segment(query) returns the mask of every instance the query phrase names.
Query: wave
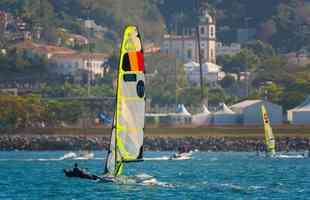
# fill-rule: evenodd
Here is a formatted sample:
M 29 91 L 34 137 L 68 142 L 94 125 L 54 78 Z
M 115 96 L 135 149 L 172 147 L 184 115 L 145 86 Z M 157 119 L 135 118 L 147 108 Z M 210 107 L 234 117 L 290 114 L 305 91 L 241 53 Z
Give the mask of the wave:
M 304 157 L 306 156 L 300 154 L 298 155 L 293 155 L 279 154 L 280 155 L 275 155 L 275 158 L 278 158 L 282 159 L 280 158 L 285 159 L 303 159 L 308 157 Z
M 143 173 L 144 174 L 140 174 L 133 176 L 120 176 L 115 179 L 115 183 L 123 185 L 134 185 L 145 186 L 158 187 L 171 188 L 175 188 L 176 186 L 176 185 L 169 183 L 159 181 L 154 177 L 150 175 Z
M 63 156 L 58 159 L 63 160 L 90 160 L 94 158 L 94 153 L 88 153 L 82 154 L 84 153 L 79 154 L 72 152 L 68 152 L 70 153 L 67 153 Z
M 28 162 L 33 161 L 61 161 L 61 159 L 59 158 L 38 158 L 34 159 L 0 159 L 0 162 L 13 161 L 30 161 Z
M 168 160 L 171 158 L 167 156 L 162 156 L 164 157 L 160 157 L 148 158 L 144 158 L 145 161 L 153 161 L 164 160 Z

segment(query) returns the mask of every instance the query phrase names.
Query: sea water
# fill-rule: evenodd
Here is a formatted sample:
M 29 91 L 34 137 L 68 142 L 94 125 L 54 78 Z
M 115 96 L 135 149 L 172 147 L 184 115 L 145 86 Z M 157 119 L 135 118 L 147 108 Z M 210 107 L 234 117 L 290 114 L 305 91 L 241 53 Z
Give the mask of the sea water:
M 79 166 L 85 168 L 94 173 L 99 173 L 103 171 L 104 152 L 96 152 L 94 160 L 75 161 L 59 159 L 67 152 L 0 152 L 0 200 L 14 199 L 37 200 L 61 200 L 128 199 L 161 199 L 165 200 L 172 199 L 213 199 L 236 200 L 240 199 L 253 200 L 259 199 L 274 200 L 310 200 L 310 159 L 278 158 L 268 158 L 258 157 L 253 153 L 236 153 L 232 152 L 226 153 L 198 152 L 193 154 L 192 160 L 166 160 L 166 156 L 172 155 L 172 152 L 146 152 L 145 156 L 150 160 L 139 163 L 128 164 L 125 169 L 126 175 L 143 175 L 153 176 L 156 181 L 154 185 L 103 183 L 73 178 L 66 178 L 63 173 L 63 169 L 72 167 L 76 161 Z

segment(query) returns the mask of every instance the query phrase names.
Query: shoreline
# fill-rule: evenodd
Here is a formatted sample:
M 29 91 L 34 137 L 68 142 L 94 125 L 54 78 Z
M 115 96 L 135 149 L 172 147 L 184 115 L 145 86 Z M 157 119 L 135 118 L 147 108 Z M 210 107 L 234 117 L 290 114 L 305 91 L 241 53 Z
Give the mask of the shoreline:
M 144 149 L 155 151 L 175 151 L 181 146 L 185 145 L 192 149 L 197 149 L 201 151 L 234 151 L 238 152 L 251 151 L 256 151 L 257 147 L 263 144 L 263 128 L 258 126 L 248 127 L 224 126 L 226 127 L 196 127 L 184 126 L 182 127 L 146 127 L 145 132 Z M 34 150 L 38 151 L 51 150 L 63 150 L 74 151 L 86 149 L 99 150 L 105 150 L 109 146 L 110 134 L 111 128 L 107 127 L 104 128 L 43 128 L 36 128 L 19 130 L 12 133 L 0 134 L 0 151 L 13 150 Z M 283 126 L 275 126 L 274 131 L 276 142 L 277 151 L 304 151 L 310 149 L 310 127 L 285 125 Z

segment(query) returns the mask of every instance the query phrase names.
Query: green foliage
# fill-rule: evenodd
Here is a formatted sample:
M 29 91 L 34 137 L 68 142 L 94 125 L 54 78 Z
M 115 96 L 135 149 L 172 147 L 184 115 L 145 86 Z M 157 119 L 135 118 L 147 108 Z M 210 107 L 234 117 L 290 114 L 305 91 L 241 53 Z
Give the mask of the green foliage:
M 7 54 L 0 54 L 0 77 L 4 77 L 20 75 L 24 76 L 31 75 L 34 77 L 38 75 L 41 75 L 47 72 L 48 63 L 46 58 L 44 57 L 27 50 L 23 50 L 11 49 L 13 50 L 9 50 Z
M 260 59 L 252 50 L 248 49 L 242 49 L 241 52 L 233 56 L 227 55 L 218 57 L 218 64 L 222 66 L 223 66 L 225 72 L 235 72 L 250 71 L 254 71 L 257 67 L 260 61 Z
M 147 70 L 146 75 L 148 85 L 147 88 L 147 92 L 148 98 L 152 98 L 152 104 L 165 105 L 169 105 L 175 104 L 176 100 L 181 94 L 183 89 L 187 87 L 187 81 L 182 63 L 177 60 L 174 56 L 170 56 L 165 54 L 159 54 L 154 54 L 150 55 L 145 58 L 145 65 Z
M 222 79 L 220 83 L 223 88 L 229 88 L 233 86 L 236 82 L 235 78 L 232 76 L 229 75 L 225 76 L 225 78 L 223 80 Z
M 46 107 L 46 119 L 49 124 L 59 124 L 62 122 L 76 122 L 82 115 L 83 108 L 83 104 L 77 101 L 69 101 L 71 102 L 65 101 L 56 101 L 52 100 L 47 102 Z
M 83 104 L 77 101 L 56 101 L 54 100 L 45 102 L 38 96 L 28 96 L 20 97 L 16 96 L 0 95 L 0 123 L 2 128 L 8 129 L 12 130 L 20 128 L 34 127 L 57 126 L 61 125 L 63 122 L 72 123 L 77 121 L 82 115 L 84 109 Z

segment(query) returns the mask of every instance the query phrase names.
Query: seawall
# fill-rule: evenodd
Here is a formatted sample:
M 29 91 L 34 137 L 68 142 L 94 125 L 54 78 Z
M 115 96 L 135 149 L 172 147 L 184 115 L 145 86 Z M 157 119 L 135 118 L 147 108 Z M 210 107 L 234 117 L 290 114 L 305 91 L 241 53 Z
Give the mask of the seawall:
M 144 146 L 145 150 L 163 151 L 170 150 L 168 151 L 176 150 L 181 146 L 186 145 L 193 149 L 198 149 L 204 151 L 254 151 L 263 144 L 263 131 L 262 127 L 238 127 L 234 126 L 228 127 L 185 127 L 149 127 L 145 129 L 145 139 Z M 19 130 L 12 132 L 0 134 L 0 150 L 78 150 L 89 149 L 98 150 L 107 149 L 109 144 L 111 128 L 104 128 L 59 128 L 29 129 Z M 281 126 L 273 128 L 276 139 L 276 144 L 278 151 L 283 151 L 287 150 L 294 151 L 302 151 L 310 148 L 310 127 L 298 126 Z
M 56 136 L 34 135 L 26 135 L 22 136 L 16 135 L 2 135 L 0 138 L 0 150 L 40 150 L 38 151 L 47 150 L 81 150 L 85 149 L 100 150 L 107 149 L 109 142 L 109 137 L 105 136 Z M 162 151 L 173 151 L 178 149 L 178 147 L 185 145 L 192 149 L 198 149 L 202 151 L 255 151 L 258 146 L 263 144 L 262 138 L 250 137 L 245 138 L 243 137 L 182 137 L 178 138 L 168 137 L 152 137 L 146 136 L 145 139 L 144 146 L 145 150 Z M 299 137 L 294 138 L 282 137 L 277 139 L 277 144 L 276 144 L 278 151 L 284 151 L 288 150 L 293 151 L 301 151 L 309 149 L 309 138 Z

